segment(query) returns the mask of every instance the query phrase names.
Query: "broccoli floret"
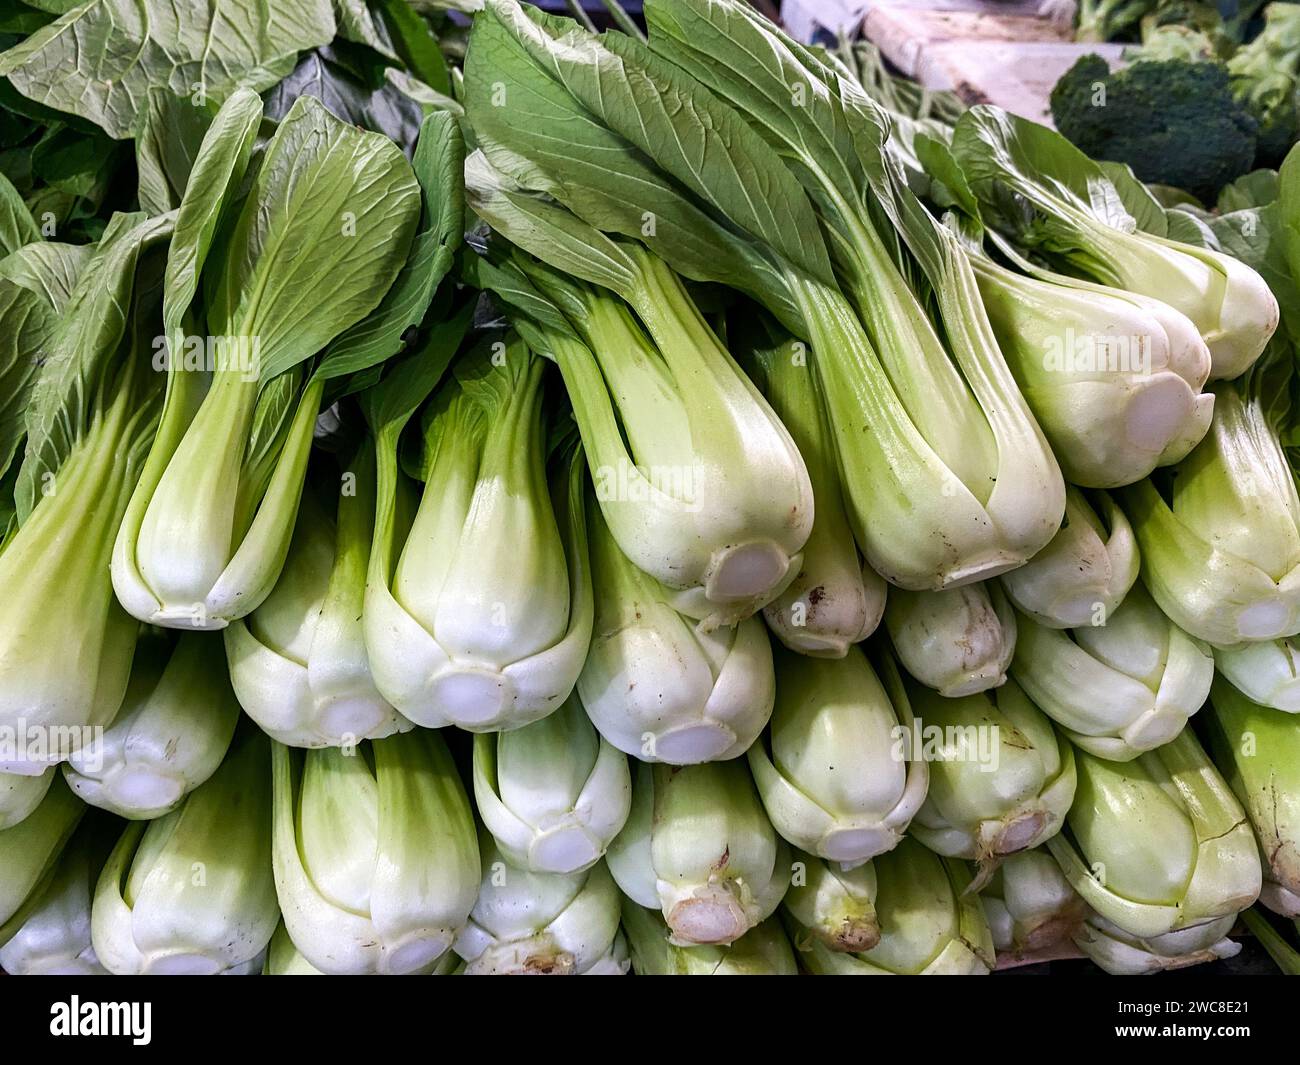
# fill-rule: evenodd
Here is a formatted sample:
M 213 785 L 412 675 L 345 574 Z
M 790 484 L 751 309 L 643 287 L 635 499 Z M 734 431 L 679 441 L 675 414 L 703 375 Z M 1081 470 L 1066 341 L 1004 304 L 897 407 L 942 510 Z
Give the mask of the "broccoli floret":
M 1141 180 L 1185 189 L 1211 203 L 1222 186 L 1250 170 L 1255 156 L 1258 125 L 1246 106 L 1234 98 L 1225 66 L 1214 61 L 1146 60 L 1112 73 L 1101 56 L 1084 56 L 1059 80 L 1051 95 L 1051 113 L 1058 130 L 1085 153 L 1096 159 L 1128 163 Z

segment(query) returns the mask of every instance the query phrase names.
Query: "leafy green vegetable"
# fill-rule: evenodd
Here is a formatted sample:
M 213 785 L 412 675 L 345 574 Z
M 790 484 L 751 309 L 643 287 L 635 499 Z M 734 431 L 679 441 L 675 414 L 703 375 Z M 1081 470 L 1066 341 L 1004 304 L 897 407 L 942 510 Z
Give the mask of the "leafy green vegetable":
M 1273 640 L 1245 642 L 1233 648 L 1216 648 L 1214 652 L 1215 666 L 1219 673 L 1250 699 L 1265 706 L 1289 713 L 1300 713 L 1300 648 L 1293 637 Z
M 375 506 L 374 447 L 367 442 L 337 476 L 337 521 L 329 514 L 310 486 L 304 491 L 286 563 L 270 596 L 246 618 L 234 619 L 223 632 L 233 690 L 246 713 L 277 741 L 296 747 L 345 746 L 407 730 L 413 725 L 394 710 L 376 688 L 365 647 L 362 618 Z
M 1213 378 L 1240 377 L 1261 354 L 1278 321 L 1278 304 L 1258 274 L 1238 261 L 1213 249 L 1177 242 L 1162 235 L 1167 224 L 1163 210 L 1124 171 L 1098 166 L 1052 130 L 983 104 L 963 114 L 955 129 L 952 148 L 967 180 L 984 205 L 988 219 L 1062 272 L 1164 301 L 1190 318 L 1210 348 Z
M 424 412 L 421 476 L 425 483 L 416 515 L 388 578 L 367 587 L 364 622 L 371 665 L 378 688 L 405 717 L 431 728 L 453 723 L 475 732 L 523 726 L 556 710 L 576 684 L 591 637 L 592 609 L 578 455 L 558 455 L 548 485 L 542 400 L 546 364 L 516 337 L 488 337 L 454 365 L 453 376 Z
M 734 760 L 682 767 L 638 764 L 630 818 L 606 854 L 609 868 L 623 893 L 638 905 L 661 910 L 675 945 L 727 945 L 735 942 L 773 913 L 790 883 L 789 851 L 767 821 L 744 762 Z
M 185 0 L 178 4 L 150 0 L 128 5 L 93 0 L 69 7 L 61 16 L 0 56 L 0 71 L 20 93 L 45 105 L 87 118 L 116 140 L 132 136 L 152 88 L 166 87 L 175 94 L 208 97 L 220 105 L 238 85 L 260 90 L 270 87 L 292 69 L 298 52 L 329 43 L 336 29 L 329 0 L 277 0 L 274 11 L 253 0 Z
M 797 851 L 795 856 L 793 882 L 782 901 L 782 910 L 800 930 L 795 943 L 801 950 L 806 949 L 807 939 L 815 938 L 831 951 L 858 953 L 868 951 L 880 943 L 881 931 L 875 907 L 878 890 L 874 864 L 869 861 L 847 870 L 840 864 Z
M 744 366 L 791 435 L 807 467 L 814 498 L 815 521 L 804 548 L 799 573 L 787 588 L 762 609 L 767 624 L 785 646 L 800 653 L 823 657 L 843 657 L 852 645 L 868 637 L 878 626 L 885 608 L 886 584 L 859 556 L 845 510 L 833 438 L 804 343 L 788 337 L 765 335 L 750 339 L 742 353 Z
M 1086 906 L 1070 886 L 1045 847 L 1013 855 L 1000 865 L 992 880 L 981 892 L 980 897 L 998 954 L 1020 956 L 1054 948 L 1078 934 L 1086 913 Z
M 777 831 L 794 846 L 845 866 L 855 866 L 895 847 L 925 799 L 928 777 L 926 761 L 900 758 L 899 732 L 910 732 L 916 723 L 893 660 L 884 661 L 884 685 L 861 650 L 852 647 L 843 659 L 821 661 L 782 650 L 777 651 L 777 697 L 769 736 L 758 739 L 746 753 L 766 813 Z
M 498 735 L 480 734 L 474 740 L 473 786 L 478 815 L 505 857 L 514 868 L 539 873 L 567 875 L 582 871 L 598 862 L 627 819 L 631 796 L 631 780 L 626 757 L 596 732 L 576 695 L 571 695 L 558 710 L 537 722 Z
M 936 853 L 979 862 L 981 884 L 1004 857 L 1036 846 L 1059 833 L 1076 792 L 1075 757 L 1070 744 L 1057 734 L 1050 720 L 1036 707 L 1012 678 L 998 688 L 952 700 L 914 684 L 906 688 L 917 719 L 934 732 L 930 741 L 922 730 L 919 739 L 933 745 L 928 798 L 911 825 L 911 835 Z
M 138 627 L 116 600 L 106 571 L 115 537 L 150 444 L 161 406 L 162 379 L 151 367 L 149 346 L 157 313 L 161 265 L 158 247 L 172 234 L 172 217 L 149 219 L 117 215 L 97 250 L 82 270 L 45 348 L 46 356 L 26 409 L 27 442 L 15 489 L 18 528 L 0 554 L 0 722 L 20 736 L 25 728 L 43 730 L 44 747 L 15 752 L 16 764 L 0 764 L 0 770 L 39 775 L 91 739 L 87 727 L 108 725 L 123 699 Z
M 994 950 L 990 929 L 972 887 L 971 875 L 963 863 L 933 854 L 914 839 L 907 838 L 894 850 L 872 861 L 875 878 L 875 906 L 880 928 L 880 941 L 862 952 L 849 952 L 827 944 L 799 922 L 797 914 L 787 910 L 787 925 L 809 971 L 823 975 L 983 975 L 993 970 Z
M 379 359 L 324 358 L 309 376 L 302 365 L 381 304 L 405 261 L 420 211 L 419 187 L 409 165 L 390 140 L 343 125 L 311 97 L 299 99 L 268 145 L 256 177 L 236 216 L 231 205 L 261 111 L 254 94 L 240 89 L 225 104 L 206 135 L 178 215 L 176 240 L 169 256 L 164 322 L 170 357 L 168 412 L 114 551 L 114 585 L 125 606 L 140 619 L 175 627 L 220 628 L 255 609 L 273 589 L 289 547 L 315 421 L 326 378 L 356 371 Z M 178 329 L 202 278 L 205 290 L 201 315 L 207 337 L 220 342 L 207 391 L 196 405 L 181 394 L 196 391 L 202 376 L 184 368 Z M 327 285 L 332 298 L 324 304 L 302 298 L 303 293 Z
M 274 826 L 273 860 L 276 892 L 289 936 L 311 965 L 330 974 L 406 974 L 432 971 L 468 918 L 479 889 L 480 857 L 469 801 L 444 741 L 436 732 L 421 729 L 367 742 L 348 754 L 335 747 L 300 752 L 273 744 Z
M 189 632 L 173 645 L 156 637 L 141 641 L 132 662 L 132 673 L 122 704 L 101 738 L 91 748 L 73 752 L 63 770 L 69 786 L 83 801 L 133 820 L 153 819 L 169 812 L 216 771 L 229 748 L 239 715 L 239 706 L 230 685 L 221 648 L 213 641 Z
M 586 870 L 564 874 L 529 871 L 508 867 L 489 833 L 479 837 L 485 875 L 468 922 L 458 934 L 453 948 L 466 963 L 465 975 L 620 975 L 628 970 L 627 950 L 619 931 L 621 894 L 603 861 Z
M 947 697 L 961 697 L 1003 684 L 1018 639 L 1014 612 L 997 582 L 981 583 L 933 592 L 896 591 L 890 596 L 885 615 L 886 628 L 902 664 L 913 677 Z
M 1149 479 L 1122 490 L 1120 497 L 1141 549 L 1142 578 L 1162 611 L 1185 632 L 1218 647 L 1231 647 L 1246 641 L 1268 640 L 1300 633 L 1300 497 L 1278 434 L 1285 417 L 1286 388 L 1291 374 L 1290 352 L 1279 345 L 1240 381 L 1215 385 L 1215 415 L 1209 434 L 1170 476 Z
M 1047 628 L 1026 617 L 1020 620 L 1020 636 L 1011 672 L 1028 696 L 1064 730 L 1075 746 L 1112 761 L 1126 761 L 1170 741 L 1205 703 L 1215 664 L 1209 648 L 1185 634 L 1163 615 L 1142 586 L 1134 587 L 1115 611 L 1104 616 L 1100 625 L 1085 624 L 1070 630 Z
M 480 145 L 500 171 L 559 200 L 596 227 L 641 238 L 686 277 L 719 281 L 750 293 L 797 334 L 808 338 L 834 428 L 854 534 L 872 566 L 890 580 L 920 588 L 961 582 L 1018 564 L 1051 535 L 1058 521 L 1055 465 L 992 362 L 973 372 L 981 396 L 1002 395 L 988 440 L 998 441 L 998 462 L 1025 462 L 1025 478 L 983 467 L 970 489 L 936 455 L 893 390 L 852 307 L 831 284 L 829 258 L 812 205 L 783 161 L 741 115 L 629 38 L 591 39 L 566 22 L 533 15 L 503 0 L 477 17 L 466 65 L 466 109 Z M 480 194 L 472 169 L 469 190 L 474 209 L 516 241 L 553 261 L 573 230 L 537 197 L 504 193 L 512 212 L 501 209 L 500 180 Z M 589 277 L 606 253 L 593 251 L 588 234 L 580 252 L 567 253 L 561 268 Z M 510 121 L 511 93 L 527 101 L 532 122 Z M 739 175 L 763 173 L 765 196 L 756 199 Z M 916 232 L 949 247 L 928 221 L 917 219 Z M 976 359 L 990 355 L 990 345 L 968 336 Z M 564 154 L 560 158 L 551 128 L 563 128 Z M 961 267 L 939 251 L 933 267 Z M 958 370 L 950 364 L 939 371 L 950 384 Z M 539 238 L 538 218 L 556 222 Z M 563 73 L 559 81 L 549 73 L 555 63 Z M 946 421 L 930 412 L 925 424 Z
M 262 957 L 279 918 L 271 866 L 271 782 L 266 738 L 252 729 L 239 738 L 215 774 L 185 798 L 178 808 L 156 820 L 128 822 L 101 873 L 95 889 L 91 918 L 92 942 L 100 963 L 114 975 L 186 975 L 245 974 L 259 971 Z
M 57 867 L 14 934 L 0 949 L 0 968 L 11 975 L 105 975 L 106 971 L 98 962 L 91 940 L 91 901 L 96 881 L 113 842 L 112 827 L 107 818 L 92 815 L 82 819 L 73 837 L 59 855 Z
M 633 564 L 621 550 L 598 507 L 588 502 L 587 517 L 593 587 L 597 589 L 591 645 L 576 686 L 584 706 L 602 736 L 619 749 L 644 761 L 684 765 L 738 757 L 757 739 L 773 711 L 774 685 L 771 646 L 761 621 L 751 616 L 733 626 L 707 630 L 679 612 L 668 589 Z
M 1095 913 L 1074 940 L 1093 960 L 1111 972 L 1146 972 L 1234 954 L 1241 948 L 1225 938 L 1237 915 L 1259 895 L 1261 874 L 1254 840 L 1240 805 L 1187 728 L 1173 740 L 1126 763 L 1107 762 L 1081 749 L 1076 756 L 1078 787 L 1066 830 L 1046 842 L 1068 881 Z M 1141 821 L 1135 824 L 1131 812 L 1141 810 Z

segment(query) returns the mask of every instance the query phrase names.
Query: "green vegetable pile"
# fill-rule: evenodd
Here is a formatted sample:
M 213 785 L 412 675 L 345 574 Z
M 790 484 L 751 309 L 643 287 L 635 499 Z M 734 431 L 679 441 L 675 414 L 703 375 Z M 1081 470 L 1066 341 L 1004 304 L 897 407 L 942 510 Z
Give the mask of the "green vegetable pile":
M 149 974 L 984 974 L 1001 965 L 1074 951 L 1111 973 L 1152 973 L 1236 955 L 1243 922 L 1288 972 L 1298 967 L 1285 920 L 1300 918 L 1300 411 L 1300 156 L 1227 185 L 1214 210 L 1087 155 L 1042 125 L 894 82 L 869 49 L 803 47 L 740 0 L 647 0 L 644 34 L 620 8 L 609 32 L 506 0 L 469 12 L 395 0 L 291 0 L 275 7 L 233 0 L 110 20 L 108 3 L 9 18 L 0 99 L 22 99 L 0 148 L 0 968 L 7 972 Z M 65 146 L 86 170 L 49 169 Z

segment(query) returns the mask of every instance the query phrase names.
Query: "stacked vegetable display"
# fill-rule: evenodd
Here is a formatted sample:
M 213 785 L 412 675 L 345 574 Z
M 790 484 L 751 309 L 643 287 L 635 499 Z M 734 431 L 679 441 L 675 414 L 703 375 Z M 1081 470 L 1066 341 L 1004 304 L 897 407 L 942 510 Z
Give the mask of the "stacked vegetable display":
M 491 0 L 474 16 L 462 67 L 437 91 L 406 7 L 346 5 L 354 45 L 374 13 L 423 113 L 408 144 L 308 95 L 250 74 L 186 117 L 152 85 L 139 153 L 137 210 L 111 214 L 93 245 L 44 238 L 18 188 L 0 181 L 0 436 L 6 527 L 0 551 L 0 965 L 6 972 L 432 974 L 982 974 L 1003 962 L 1078 949 L 1110 973 L 1154 972 L 1234 955 L 1240 918 L 1292 969 L 1280 918 L 1300 918 L 1300 506 L 1292 464 L 1295 342 L 1300 338 L 1300 155 L 1224 212 L 1165 206 L 1125 168 L 1093 162 L 1050 130 L 988 106 L 930 116 L 829 53 L 800 45 L 738 0 L 648 0 L 647 32 L 596 32 L 510 0 Z M 40 30 L 0 62 L 15 89 L 34 94 L 55 36 Z

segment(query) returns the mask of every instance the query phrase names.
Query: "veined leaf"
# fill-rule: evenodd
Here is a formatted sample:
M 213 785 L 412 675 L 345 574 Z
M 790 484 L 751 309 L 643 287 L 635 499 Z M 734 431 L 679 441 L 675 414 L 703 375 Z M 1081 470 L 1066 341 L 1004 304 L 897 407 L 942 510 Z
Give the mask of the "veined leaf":
M 484 11 L 510 30 L 520 46 L 579 102 L 606 126 L 651 156 L 680 183 L 724 213 L 732 223 L 776 249 L 786 260 L 816 278 L 830 280 L 830 272 L 814 216 L 795 179 L 737 113 L 633 39 L 612 34 L 602 42 L 574 30 L 572 22 L 521 7 L 512 0 L 494 0 Z
M 196 104 L 190 98 L 178 96 L 165 88 L 152 88 L 148 95 L 148 101 L 135 136 L 139 202 L 142 209 L 151 214 L 161 214 L 180 205 L 203 140 L 213 120 L 213 112 L 207 107 Z
M 424 114 L 420 104 L 381 77 L 373 84 L 360 77 L 347 63 L 341 63 L 337 43 L 333 46 L 317 49 L 302 56 L 294 70 L 266 94 L 266 113 L 269 118 L 282 120 L 299 97 L 307 95 L 317 98 L 337 117 L 360 127 L 388 135 L 410 157 L 417 139 Z
M 163 312 L 163 332 L 170 342 L 178 341 L 182 320 L 197 291 L 201 274 L 219 225 L 230 209 L 248 166 L 253 144 L 262 115 L 261 103 L 255 93 L 242 89 L 236 91 L 216 115 L 203 136 L 186 182 L 176 221 L 176 230 L 168 255 Z
M 256 339 L 262 383 L 320 352 L 345 327 L 361 319 L 379 304 L 408 254 L 420 210 L 420 187 L 400 150 L 387 137 L 358 130 L 336 119 L 315 99 L 303 96 L 295 103 L 268 146 L 253 187 L 231 231 L 219 273 L 207 275 L 213 285 L 208 301 L 208 329 L 213 335 Z M 378 261 L 392 264 L 392 270 L 375 268 Z M 330 294 L 324 303 L 312 295 Z
M 25 412 L 29 397 L 78 274 L 91 252 L 88 247 L 41 242 L 28 245 L 0 260 L 0 474 L 7 470 L 25 433 Z M 0 529 L 5 520 L 0 516 Z
M 44 476 L 55 472 L 87 428 L 96 393 L 128 330 L 137 266 L 144 254 L 171 237 L 176 217 L 170 214 L 151 219 L 138 214 L 115 216 L 93 256 L 83 270 L 48 345 L 49 353 L 32 392 L 26 415 L 27 444 L 15 494 L 20 522 L 26 518 L 38 501 Z
M 219 103 L 240 84 L 259 90 L 270 87 L 293 68 L 298 52 L 328 43 L 335 35 L 335 19 L 329 0 L 275 0 L 274 6 L 255 0 L 135 0 L 129 3 L 85 0 L 0 57 L 0 72 L 23 94 L 45 105 L 92 120 L 114 139 L 131 137 L 152 87 L 164 86 L 179 94 L 199 93 Z
M 1050 226 L 1050 205 L 1042 202 L 1038 186 L 1114 229 L 1132 233 L 1138 226 L 1106 172 L 1059 134 L 1036 123 L 1023 120 L 999 108 L 980 105 L 965 113 L 954 134 L 952 149 L 974 191 L 986 203 L 994 205 L 1005 225 L 1022 231 L 1036 224 L 1035 213 L 1048 212 L 1042 228 Z
M 42 240 L 42 236 L 21 195 L 5 175 L 0 172 L 0 256 L 7 255 L 26 244 Z
M 636 267 L 616 241 L 555 202 L 521 189 L 493 167 L 481 152 L 475 152 L 466 164 L 465 177 L 467 194 L 476 213 L 512 242 L 556 268 L 628 298 L 635 283 Z
M 386 58 L 396 62 L 401 61 L 393 48 L 393 43 L 381 20 L 377 20 L 365 0 L 333 0 L 339 36 L 356 43 L 364 44 Z
M 630 140 L 614 130 L 573 95 L 547 63 L 548 47 L 544 36 L 536 41 L 537 58 L 523 45 L 519 33 L 538 35 L 539 29 L 520 10 L 495 5 L 475 19 L 465 70 L 465 107 L 486 160 L 526 191 L 550 194 L 595 228 L 639 239 L 685 276 L 699 281 L 720 281 L 753 295 L 794 328 L 800 319 L 790 300 L 780 264 L 770 251 L 725 216 L 709 199 L 699 200 Z M 779 172 L 782 166 L 768 147 L 741 126 L 735 136 L 756 155 L 742 159 L 739 146 L 730 160 L 731 191 L 740 198 L 750 195 L 745 175 L 761 171 L 766 160 Z M 818 244 L 815 217 L 796 181 L 788 177 L 790 226 L 802 228 L 806 238 Z M 598 42 L 574 33 L 575 48 L 602 50 Z M 718 151 L 730 150 L 726 137 L 710 137 Z M 829 263 L 823 246 L 819 256 L 829 277 Z M 557 29 L 574 25 L 564 20 L 550 20 Z M 680 120 L 687 126 L 697 120 L 684 113 Z
M 402 350 L 404 334 L 422 320 L 437 287 L 450 268 L 464 231 L 464 144 L 454 116 L 444 112 L 431 115 L 424 121 L 412 164 L 421 187 L 423 206 L 421 225 L 412 242 L 408 259 L 376 310 L 331 342 L 314 375 L 325 380 L 364 370 Z
M 858 163 L 856 146 L 836 87 L 811 73 L 803 58 L 773 24 L 753 14 L 746 4 L 701 0 L 666 3 L 652 1 L 645 4 L 646 21 L 651 33 L 650 48 L 666 61 L 680 67 L 740 110 L 800 177 L 805 188 L 827 209 L 838 215 L 860 211 L 867 174 Z M 835 189 L 838 202 L 825 195 L 827 187 Z

